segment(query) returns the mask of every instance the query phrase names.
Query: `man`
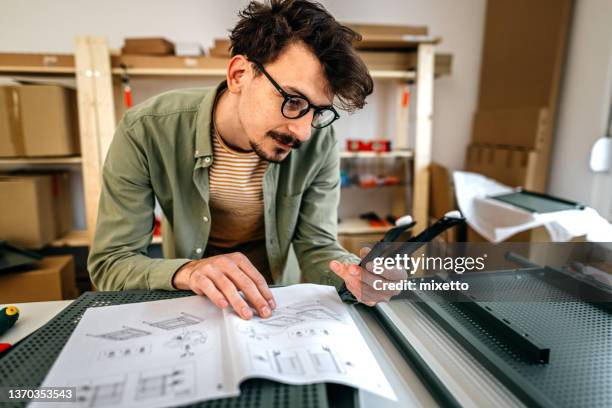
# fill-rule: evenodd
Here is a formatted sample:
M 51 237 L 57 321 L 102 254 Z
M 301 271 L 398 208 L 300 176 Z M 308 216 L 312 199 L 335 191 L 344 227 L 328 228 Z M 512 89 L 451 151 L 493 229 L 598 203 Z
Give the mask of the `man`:
M 252 2 L 240 14 L 241 19 L 231 33 L 232 57 L 228 63 L 226 80 L 215 89 L 178 90 L 159 95 L 126 112 L 118 128 L 105 161 L 97 227 L 88 265 L 93 282 L 101 290 L 145 289 L 190 290 L 207 297 L 221 309 L 230 306 L 244 320 L 253 317 L 253 309 L 262 317 L 269 317 L 276 306 L 267 283 L 279 282 L 292 244 L 305 282 L 340 285 L 343 281 L 358 299 L 369 304 L 391 297 L 391 293 L 374 294 L 370 285 L 375 275 L 359 267 L 359 258 L 346 252 L 336 240 L 339 187 L 339 158 L 337 141 L 330 124 L 339 117 L 334 105 L 348 111 L 362 108 L 373 89 L 372 79 L 351 44 L 359 35 L 336 22 L 321 5 L 304 0 L 273 0 L 265 4 Z M 165 245 L 171 242 L 172 259 L 150 259 L 145 253 L 152 237 L 154 200 L 158 200 L 174 239 L 164 236 Z

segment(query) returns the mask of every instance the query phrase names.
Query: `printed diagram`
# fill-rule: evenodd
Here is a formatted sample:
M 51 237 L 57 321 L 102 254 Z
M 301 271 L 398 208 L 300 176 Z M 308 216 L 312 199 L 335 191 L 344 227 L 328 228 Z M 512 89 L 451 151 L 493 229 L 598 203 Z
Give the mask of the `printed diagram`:
M 207 340 L 208 335 L 205 331 L 197 330 L 188 331 L 187 329 L 183 329 L 182 333 L 174 336 L 168 342 L 164 343 L 165 346 L 171 348 L 176 348 L 180 349 L 182 353 L 180 356 L 182 358 L 193 356 L 194 354 L 193 350 L 196 346 L 205 344 Z
M 304 375 L 305 371 L 297 350 L 256 350 L 250 349 L 250 355 L 254 368 L 260 370 L 273 371 L 280 374 L 299 375 Z
M 123 341 L 145 336 L 151 335 L 151 332 L 126 326 L 123 326 L 123 328 L 119 330 L 101 334 L 87 334 L 87 336 L 94 337 L 102 338 L 115 341 Z
M 238 331 L 246 336 L 250 339 L 261 341 L 262 340 L 268 340 L 271 334 L 264 331 L 258 331 L 250 322 L 241 325 L 237 325 L 236 327 Z
M 308 371 L 313 371 L 317 374 L 346 374 L 348 370 L 355 365 L 350 361 L 343 361 L 338 354 L 330 346 L 324 345 L 318 345 L 307 348 L 273 349 L 262 349 L 258 347 L 249 347 L 249 354 L 253 368 L 259 371 L 275 372 L 280 374 L 295 375 L 306 375 L 306 366 Z
M 106 407 L 120 404 L 123 398 L 125 384 L 126 380 L 125 376 L 117 376 L 100 379 L 94 383 L 93 381 L 87 384 L 83 384 L 76 387 L 75 396 L 76 394 L 76 402 L 85 407 Z
M 273 327 L 286 328 L 299 324 L 307 322 L 326 320 L 341 321 L 340 316 L 317 300 L 297 303 L 276 310 L 272 316 L 266 319 L 257 320 L 259 324 Z
M 294 349 L 283 350 L 279 349 L 262 349 L 258 347 L 249 347 L 249 353 L 253 367 L 257 370 L 264 370 L 270 372 L 276 372 L 280 374 L 297 375 L 304 375 L 305 371 L 304 366 L 300 357 L 300 349 Z
M 150 399 L 169 397 L 176 398 L 194 395 L 196 391 L 195 386 L 195 370 L 193 364 L 181 365 L 175 367 L 155 369 L 140 374 L 138 378 L 136 389 L 135 399 L 139 401 Z
M 272 353 L 273 360 L 276 370 L 281 374 L 304 375 L 304 370 L 297 351 L 285 351 L 273 350 Z
M 312 349 L 308 351 L 312 365 L 318 373 L 332 373 L 345 374 L 346 372 L 345 366 L 352 366 L 351 362 L 342 363 L 338 356 L 333 352 L 329 346 L 320 346 L 322 347 L 312 350 Z
M 190 314 L 181 312 L 179 316 L 174 318 L 167 319 L 155 322 L 142 322 L 153 327 L 165 330 L 173 330 L 179 328 L 183 328 L 201 323 L 204 319 Z
M 149 355 L 151 352 L 151 345 L 141 345 L 139 346 L 123 347 L 104 350 L 99 354 L 99 360 L 115 360 L 127 358 L 131 357 L 135 357 Z
M 319 336 L 326 336 L 330 335 L 330 331 L 328 329 L 320 328 L 296 328 L 289 330 L 288 335 L 290 339 L 298 339 Z

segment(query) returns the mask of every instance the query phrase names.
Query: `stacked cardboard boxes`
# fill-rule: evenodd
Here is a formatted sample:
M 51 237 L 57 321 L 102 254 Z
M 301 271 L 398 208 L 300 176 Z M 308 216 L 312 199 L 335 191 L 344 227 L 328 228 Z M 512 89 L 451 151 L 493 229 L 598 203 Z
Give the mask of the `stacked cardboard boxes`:
M 544 0 L 537 2 L 526 0 L 497 0 L 488 2 L 487 6 L 478 108 L 473 121 L 472 137 L 466 153 L 466 170 L 476 172 L 506 184 L 543 192 L 546 185 L 556 112 L 558 92 L 562 71 L 572 8 L 572 0 Z

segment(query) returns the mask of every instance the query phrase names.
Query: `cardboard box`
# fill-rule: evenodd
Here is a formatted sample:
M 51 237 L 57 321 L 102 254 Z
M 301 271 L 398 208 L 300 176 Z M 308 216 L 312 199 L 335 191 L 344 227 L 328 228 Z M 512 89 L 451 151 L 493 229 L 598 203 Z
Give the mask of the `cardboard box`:
M 545 170 L 540 167 L 544 161 L 541 158 L 541 153 L 535 150 L 499 146 L 483 145 L 472 143 L 467 147 L 466 167 L 466 171 L 478 173 L 512 187 L 522 187 L 529 190 L 542 192 L 545 188 L 544 180 L 545 174 Z
M 359 33 L 362 37 L 361 41 L 354 44 L 357 49 L 414 49 L 416 39 L 422 39 L 428 36 L 428 28 L 425 26 L 410 26 L 388 25 L 361 24 L 343 23 L 348 27 Z
M 13 303 L 45 301 L 75 299 L 79 294 L 76 287 L 74 261 L 72 256 L 68 255 L 63 256 L 52 256 L 43 258 L 34 269 L 28 270 L 21 270 L 8 273 L 0 273 L 0 303 Z
M 214 40 L 214 46 L 210 48 L 209 53 L 211 57 L 228 58 L 231 56 L 231 41 L 226 38 L 218 38 Z
M 0 142 L 0 157 L 49 156 L 66 156 L 79 154 L 78 125 L 77 119 L 76 94 L 74 90 L 55 85 L 22 85 L 18 86 L 0 86 Z
M 175 56 L 157 57 L 138 55 L 111 56 L 111 63 L 113 68 L 118 68 L 123 64 L 127 66 L 128 70 L 142 68 L 153 69 L 157 68 L 162 69 L 174 68 L 179 69 L 221 69 L 226 70 L 228 61 L 227 58 L 209 57 L 205 56 L 195 57 L 179 57 Z
M 549 107 L 554 120 L 555 110 L 567 45 L 567 39 L 572 17 L 573 0 L 542 0 L 535 2 L 531 0 L 499 0 L 487 2 L 480 75 L 480 84 L 478 110 L 509 109 L 524 107 Z
M 56 238 L 62 237 L 73 229 L 73 213 L 71 189 L 71 182 L 70 173 L 66 172 L 55 172 L 50 174 L 52 181 L 52 190 L 54 213 L 56 221 L 56 229 L 55 234 Z
M 358 51 L 359 55 L 366 64 L 369 69 L 382 70 L 416 70 L 417 62 L 417 56 L 415 52 L 387 51 Z M 434 71 L 436 76 L 451 74 L 452 58 L 452 54 L 436 54 L 434 58 Z
M 174 44 L 164 38 L 125 38 L 125 44 L 122 49 L 122 54 L 156 55 L 174 55 Z
M 487 110 L 477 112 L 474 117 L 472 141 L 481 144 L 500 145 L 522 147 L 530 149 L 547 149 L 551 142 L 550 137 L 552 136 L 549 111 L 546 107 L 530 107 L 526 108 Z
M 429 214 L 436 220 L 443 217 L 447 212 L 458 209 L 457 208 L 451 176 L 447 168 L 436 163 L 432 163 L 430 166 L 430 197 L 429 201 L 430 205 L 430 209 Z
M 371 246 L 382 239 L 384 237 L 384 233 L 371 233 L 367 234 L 338 234 L 338 240 L 340 245 L 348 251 L 358 256 L 360 249 L 367 246 Z
M 29 248 L 40 248 L 54 240 L 56 236 L 56 217 L 53 202 L 53 185 L 51 176 L 26 176 L 10 177 L 2 176 L 0 180 L 0 198 L 0 239 L 8 241 L 12 244 Z

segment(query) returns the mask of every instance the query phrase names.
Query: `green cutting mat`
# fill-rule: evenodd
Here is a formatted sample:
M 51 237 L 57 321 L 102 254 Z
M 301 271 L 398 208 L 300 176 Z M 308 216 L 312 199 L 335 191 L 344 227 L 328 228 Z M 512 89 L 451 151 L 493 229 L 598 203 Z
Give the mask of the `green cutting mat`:
M 534 213 L 545 213 L 575 209 L 581 209 L 584 207 L 573 202 L 526 191 L 520 191 L 511 193 L 494 196 L 491 196 L 490 198 L 507 203 Z

